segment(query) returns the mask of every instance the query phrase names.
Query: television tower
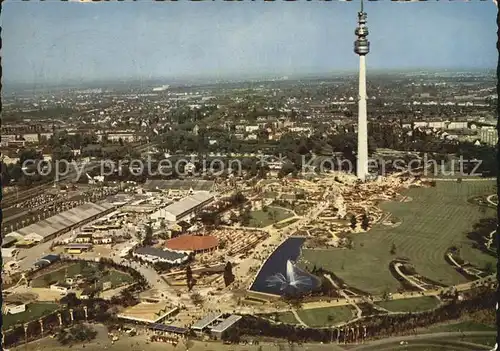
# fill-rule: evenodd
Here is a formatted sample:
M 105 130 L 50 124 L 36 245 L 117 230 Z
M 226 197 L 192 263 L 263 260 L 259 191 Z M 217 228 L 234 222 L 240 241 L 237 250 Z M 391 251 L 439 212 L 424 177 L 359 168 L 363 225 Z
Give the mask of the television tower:
M 367 118 L 366 82 L 366 68 L 365 57 L 369 52 L 369 42 L 366 38 L 369 32 L 366 23 L 367 14 L 363 10 L 363 0 L 361 0 L 361 8 L 359 13 L 358 11 L 358 25 L 355 31 L 357 38 L 354 44 L 354 52 L 358 55 L 360 60 L 359 73 L 359 86 L 358 109 L 358 138 L 357 161 L 357 176 L 360 180 L 365 181 L 368 175 L 368 141 Z

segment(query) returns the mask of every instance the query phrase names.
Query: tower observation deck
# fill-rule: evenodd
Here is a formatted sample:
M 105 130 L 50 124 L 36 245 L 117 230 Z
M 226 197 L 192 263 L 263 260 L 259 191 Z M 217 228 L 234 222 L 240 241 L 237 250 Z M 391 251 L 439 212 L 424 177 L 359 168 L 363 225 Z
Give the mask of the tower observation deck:
M 359 13 L 358 11 L 358 25 L 355 31 L 355 35 L 358 37 L 354 43 L 354 52 L 361 56 L 365 55 L 369 53 L 370 45 L 369 41 L 366 39 L 369 33 L 368 28 L 366 24 L 367 20 L 367 14 L 363 10 L 363 0 L 361 0 L 361 8 Z

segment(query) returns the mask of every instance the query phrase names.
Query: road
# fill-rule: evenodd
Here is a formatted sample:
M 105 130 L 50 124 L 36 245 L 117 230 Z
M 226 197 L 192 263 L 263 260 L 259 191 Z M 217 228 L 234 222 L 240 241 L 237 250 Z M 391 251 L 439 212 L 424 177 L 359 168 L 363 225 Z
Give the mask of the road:
M 423 334 L 390 338 L 373 341 L 361 346 L 355 347 L 350 349 L 350 351 L 372 350 L 376 350 L 375 347 L 379 346 L 396 344 L 402 341 L 408 342 L 409 346 L 413 342 L 419 341 L 430 340 L 444 340 L 453 338 L 456 340 L 462 337 L 472 336 L 477 337 L 481 337 L 496 336 L 496 332 L 490 331 L 476 331 L 474 332 L 447 332 L 428 334 Z M 443 350 L 453 350 L 450 348 L 443 348 Z M 477 350 L 477 348 L 472 348 L 469 350 Z M 486 346 L 484 349 L 488 349 Z

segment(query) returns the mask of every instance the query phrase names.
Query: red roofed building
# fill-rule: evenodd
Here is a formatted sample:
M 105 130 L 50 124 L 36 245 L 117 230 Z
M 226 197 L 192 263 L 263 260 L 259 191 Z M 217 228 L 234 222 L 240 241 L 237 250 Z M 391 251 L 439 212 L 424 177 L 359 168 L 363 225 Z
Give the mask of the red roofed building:
M 181 235 L 181 236 L 171 239 L 166 242 L 166 246 L 169 250 L 174 251 L 179 251 L 183 252 L 188 251 L 198 253 L 205 252 L 209 252 L 214 250 L 218 248 L 219 241 L 216 237 L 212 236 L 203 236 L 185 235 Z

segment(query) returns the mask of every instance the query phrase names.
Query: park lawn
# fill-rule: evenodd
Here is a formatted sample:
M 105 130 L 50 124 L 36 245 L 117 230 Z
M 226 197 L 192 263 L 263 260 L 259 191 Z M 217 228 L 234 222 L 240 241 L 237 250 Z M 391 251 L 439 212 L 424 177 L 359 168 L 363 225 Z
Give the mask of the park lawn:
M 43 316 L 50 314 L 55 311 L 59 308 L 59 304 L 49 303 L 31 303 L 26 306 L 26 311 L 14 315 L 8 314 L 3 316 L 3 322 L 2 329 L 7 330 L 11 327 L 17 324 L 24 323 L 35 320 Z
M 292 219 L 282 223 L 275 224 L 274 227 L 277 229 L 281 229 L 290 225 L 298 221 L 300 219 L 298 218 L 294 218 Z
M 418 312 L 430 310 L 438 306 L 440 301 L 437 298 L 429 296 L 423 296 L 414 298 L 391 300 L 378 302 L 375 304 L 392 312 Z
M 49 287 L 47 282 L 58 281 L 63 281 L 67 277 L 73 277 L 84 272 L 84 265 L 80 263 L 75 263 L 67 266 L 41 276 L 36 278 L 31 281 L 31 286 L 35 288 L 45 288 Z M 103 276 L 101 280 L 102 281 L 98 283 L 101 287 L 103 282 L 110 281 L 113 289 L 119 286 L 133 282 L 133 278 L 129 274 L 117 271 L 118 270 L 107 270 L 103 272 Z
M 277 314 L 277 318 L 276 321 L 279 322 L 287 324 L 299 324 L 299 323 L 292 312 L 281 312 Z
M 266 211 L 261 210 L 251 211 L 250 213 L 251 217 L 249 227 L 265 227 L 274 223 L 284 220 L 293 216 L 293 214 L 291 211 L 281 208 L 269 206 Z M 273 212 L 275 213 L 275 217 L 273 219 L 269 214 Z
M 110 281 L 113 289 L 114 288 L 115 288 L 123 285 L 132 283 L 133 282 L 133 278 L 128 274 L 120 272 L 116 270 L 109 270 L 104 276 L 102 280 L 104 282 Z
M 474 331 L 496 331 L 496 327 L 492 325 L 488 325 L 470 320 L 466 321 L 455 323 L 440 325 L 428 328 L 426 331 L 429 333 L 452 332 L 456 332 L 461 331 L 465 332 Z
M 411 202 L 386 202 L 381 204 L 381 208 L 403 222 L 393 229 L 377 223 L 369 232 L 350 235 L 355 245 L 352 250 L 338 249 L 314 250 L 303 249 L 299 265 L 311 269 L 314 265 L 333 272 L 347 284 L 372 294 L 381 294 L 385 291 L 395 291 L 401 287 L 399 283 L 391 274 L 388 268 L 391 261 L 396 257 L 407 257 L 414 265 L 417 272 L 423 276 L 446 285 L 453 285 L 466 282 L 466 279 L 443 259 L 448 248 L 454 245 L 460 247 L 461 257 L 481 268 L 488 262 L 495 263 L 495 258 L 471 247 L 473 242 L 465 236 L 481 218 L 495 217 L 495 210 L 468 203 L 468 199 L 474 196 L 492 194 L 495 185 L 494 181 L 484 181 L 457 182 L 438 181 L 435 188 L 412 188 L 404 191 L 404 195 L 411 197 Z M 391 256 L 390 252 L 393 243 L 396 247 L 396 254 Z
M 337 306 L 335 307 L 330 307 L 320 308 L 301 310 L 297 310 L 297 313 L 301 320 L 307 325 L 311 327 L 325 327 L 335 325 L 344 322 L 346 322 L 353 318 L 353 312 L 351 308 L 347 306 Z
M 462 338 L 460 338 L 461 341 L 468 342 L 476 344 L 489 346 L 491 347 L 495 345 L 496 341 L 496 336 L 494 335 L 490 335 L 492 336 L 466 336 Z
M 40 276 L 32 280 L 30 286 L 36 288 L 44 288 L 49 287 L 48 282 L 61 281 L 65 279 L 65 277 L 73 277 L 79 274 L 81 274 L 83 266 L 79 263 L 74 263 L 56 270 Z

